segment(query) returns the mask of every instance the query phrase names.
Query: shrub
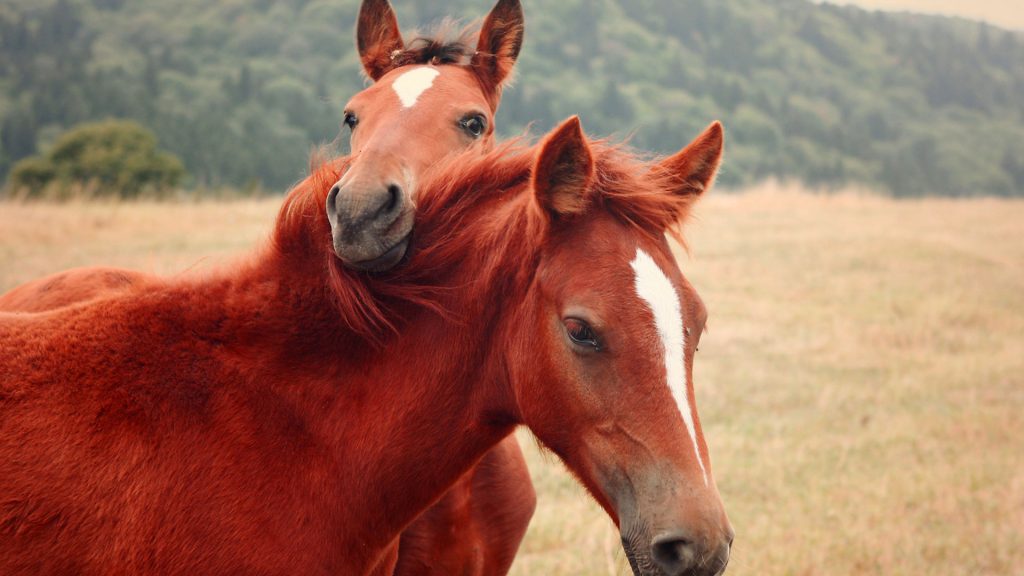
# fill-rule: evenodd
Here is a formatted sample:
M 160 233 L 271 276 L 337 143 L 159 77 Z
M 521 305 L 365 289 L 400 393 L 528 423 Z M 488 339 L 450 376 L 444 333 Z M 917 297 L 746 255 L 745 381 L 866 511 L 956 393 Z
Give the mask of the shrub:
M 27 158 L 15 164 L 10 175 L 9 187 L 36 197 L 49 188 L 61 196 L 72 189 L 89 188 L 101 196 L 135 197 L 143 193 L 162 195 L 174 189 L 186 174 L 182 162 L 171 154 L 158 150 L 156 137 L 149 130 L 132 121 L 109 120 L 101 122 L 82 124 L 64 133 L 46 155 Z
M 56 172 L 52 163 L 46 158 L 36 156 L 23 159 L 13 167 L 9 178 L 10 186 L 18 191 L 23 190 L 38 193 L 54 180 Z

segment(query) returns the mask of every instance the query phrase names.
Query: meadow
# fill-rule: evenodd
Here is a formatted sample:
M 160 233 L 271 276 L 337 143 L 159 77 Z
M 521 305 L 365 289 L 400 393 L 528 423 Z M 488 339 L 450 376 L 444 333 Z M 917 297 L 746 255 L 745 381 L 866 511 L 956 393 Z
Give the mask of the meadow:
M 810 576 L 855 574 L 1024 575 L 1024 200 L 892 200 L 866 194 L 812 194 L 771 185 L 740 194 L 711 193 L 686 229 L 690 252 L 679 251 L 683 271 L 700 292 L 712 315 L 695 364 L 698 405 L 718 484 L 737 535 L 729 574 Z M 80 265 L 116 265 L 165 274 L 212 265 L 248 248 L 268 233 L 279 199 L 214 202 L 142 202 L 0 203 L 0 291 L 48 273 Z M 539 495 L 538 510 L 512 573 L 517 575 L 628 574 L 615 529 L 554 458 L 540 450 L 525 431 L 520 433 Z

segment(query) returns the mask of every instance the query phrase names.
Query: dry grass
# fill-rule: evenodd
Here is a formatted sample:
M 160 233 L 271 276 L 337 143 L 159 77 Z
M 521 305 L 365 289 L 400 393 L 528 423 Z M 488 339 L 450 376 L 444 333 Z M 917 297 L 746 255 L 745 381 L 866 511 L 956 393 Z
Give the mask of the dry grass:
M 78 266 L 99 265 L 124 267 L 162 274 L 171 274 L 196 265 L 203 265 L 250 248 L 269 233 L 280 199 L 263 199 L 214 202 L 128 202 L 106 201 L 57 204 L 32 202 L 0 202 L 0 291 L 5 291 L 23 282 L 54 272 Z
M 923 200 L 899 202 L 861 195 L 815 196 L 774 188 L 737 196 L 714 194 L 706 200 L 688 231 L 693 254 L 680 260 L 711 310 L 710 332 L 703 338 L 695 375 L 704 429 L 712 451 L 716 477 L 738 535 L 729 574 L 831 575 L 852 574 L 1024 575 L 1024 202 Z M 277 200 L 198 204 L 0 204 L 0 290 L 53 271 L 82 264 L 118 265 L 165 273 L 183 269 L 205 256 L 231 254 L 266 234 Z M 551 458 L 540 454 L 523 434 L 540 498 L 538 511 L 513 573 L 518 574 L 627 574 L 611 524 Z

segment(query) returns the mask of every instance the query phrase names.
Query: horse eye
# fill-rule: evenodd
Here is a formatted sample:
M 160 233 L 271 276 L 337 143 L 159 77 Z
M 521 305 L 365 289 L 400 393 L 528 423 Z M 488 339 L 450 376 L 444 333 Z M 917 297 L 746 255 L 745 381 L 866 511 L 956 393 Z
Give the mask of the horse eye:
M 359 122 L 358 117 L 354 113 L 346 111 L 344 115 L 343 123 L 351 129 L 354 129 Z
M 486 120 L 481 114 L 468 116 L 460 120 L 460 126 L 469 134 L 474 138 L 478 138 L 486 131 Z
M 592 328 L 585 322 L 579 319 L 573 318 L 567 318 L 564 322 L 567 333 L 572 342 L 580 346 L 591 348 L 595 350 L 600 350 L 600 345 Z

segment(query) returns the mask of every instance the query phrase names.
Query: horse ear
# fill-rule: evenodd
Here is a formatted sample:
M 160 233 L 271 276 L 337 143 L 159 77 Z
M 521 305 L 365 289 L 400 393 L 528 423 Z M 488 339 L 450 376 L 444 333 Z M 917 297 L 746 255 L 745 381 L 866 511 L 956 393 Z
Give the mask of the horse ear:
M 719 166 L 723 149 L 724 137 L 722 123 L 715 121 L 701 135 L 679 152 L 661 162 L 657 169 L 675 180 L 677 184 L 673 190 L 676 195 L 683 197 L 690 201 L 694 200 L 711 187 Z
M 405 49 L 395 13 L 388 0 L 363 0 L 358 17 L 356 36 L 357 46 L 365 72 L 374 82 L 391 69 L 393 62 L 393 53 Z
M 524 31 L 524 17 L 520 0 L 499 0 L 495 6 L 485 19 L 480 32 L 477 50 L 472 59 L 472 65 L 486 82 L 495 90 L 506 80 L 511 73 L 522 46 Z
M 581 213 L 586 209 L 589 189 L 594 176 L 594 162 L 589 145 L 582 131 L 579 117 L 573 116 L 558 127 L 543 140 L 533 168 L 533 187 L 538 202 L 548 214 L 554 217 L 564 217 Z

